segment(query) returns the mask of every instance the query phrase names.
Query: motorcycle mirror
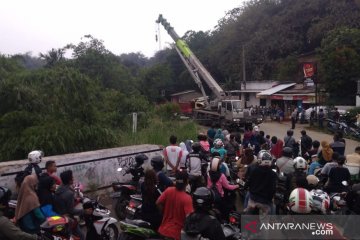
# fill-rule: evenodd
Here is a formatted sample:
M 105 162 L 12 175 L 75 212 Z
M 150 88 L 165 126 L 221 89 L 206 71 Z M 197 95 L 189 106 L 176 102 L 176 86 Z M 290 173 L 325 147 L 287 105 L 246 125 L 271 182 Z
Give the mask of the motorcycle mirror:
M 344 186 L 348 186 L 348 182 L 346 181 L 342 181 L 342 185 Z
M 122 171 L 122 168 L 121 167 L 117 169 L 118 172 Z

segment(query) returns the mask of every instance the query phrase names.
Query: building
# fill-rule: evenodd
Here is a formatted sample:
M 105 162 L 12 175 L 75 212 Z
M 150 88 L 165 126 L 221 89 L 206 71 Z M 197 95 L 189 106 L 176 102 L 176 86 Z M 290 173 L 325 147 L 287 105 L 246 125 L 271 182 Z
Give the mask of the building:
M 171 102 L 179 104 L 180 108 L 182 113 L 186 114 L 190 114 L 192 113 L 193 105 L 193 100 L 196 98 L 202 97 L 202 95 L 201 93 L 194 90 L 189 90 L 180 92 L 172 94 L 171 95 Z

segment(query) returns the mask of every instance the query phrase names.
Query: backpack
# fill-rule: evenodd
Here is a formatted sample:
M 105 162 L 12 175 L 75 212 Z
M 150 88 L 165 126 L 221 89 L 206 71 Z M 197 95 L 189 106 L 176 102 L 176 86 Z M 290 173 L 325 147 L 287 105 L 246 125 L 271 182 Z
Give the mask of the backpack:
M 214 199 L 214 203 L 218 203 L 220 202 L 222 198 L 220 193 L 217 188 L 215 183 L 212 183 L 211 188 L 210 186 L 210 191 L 212 192 Z

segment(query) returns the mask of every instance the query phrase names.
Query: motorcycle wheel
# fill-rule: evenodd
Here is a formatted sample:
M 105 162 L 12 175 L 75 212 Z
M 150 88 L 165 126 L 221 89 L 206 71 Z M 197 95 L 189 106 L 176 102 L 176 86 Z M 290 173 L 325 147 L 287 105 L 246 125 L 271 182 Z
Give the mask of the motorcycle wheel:
M 118 240 L 119 235 L 119 231 L 116 225 L 115 224 L 111 224 L 105 228 L 103 234 L 102 239 L 111 240 Z
M 126 216 L 126 207 L 129 203 L 129 197 L 125 196 L 120 196 L 120 197 L 117 201 L 115 207 L 115 212 L 119 220 L 124 220 Z

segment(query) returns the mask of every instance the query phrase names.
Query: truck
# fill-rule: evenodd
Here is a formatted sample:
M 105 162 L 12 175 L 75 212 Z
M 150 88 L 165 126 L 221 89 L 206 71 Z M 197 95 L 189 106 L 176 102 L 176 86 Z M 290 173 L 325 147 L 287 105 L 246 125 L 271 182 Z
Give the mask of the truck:
M 250 110 L 243 108 L 244 105 L 239 96 L 234 96 L 233 91 L 224 91 L 195 55 L 184 40 L 180 38 L 168 21 L 160 13 L 156 23 L 158 24 L 162 24 L 167 32 L 175 42 L 175 49 L 195 82 L 201 91 L 203 97 L 194 101 L 193 118 L 201 124 L 217 124 L 231 130 L 238 130 L 248 126 L 261 124 L 262 120 L 262 117 L 256 116 L 251 116 Z M 213 99 L 209 99 L 201 82 L 205 82 L 215 97 Z

